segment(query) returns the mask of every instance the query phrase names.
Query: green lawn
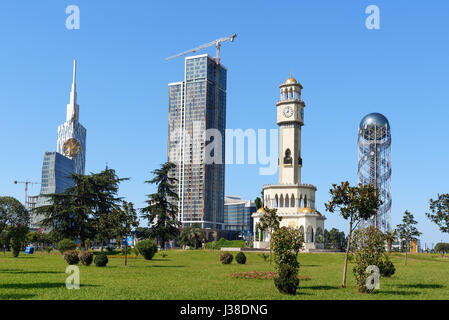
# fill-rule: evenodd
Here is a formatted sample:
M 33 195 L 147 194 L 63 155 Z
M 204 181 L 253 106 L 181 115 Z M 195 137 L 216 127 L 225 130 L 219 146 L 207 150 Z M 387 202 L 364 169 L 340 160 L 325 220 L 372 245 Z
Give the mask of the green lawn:
M 219 251 L 188 251 L 172 250 L 165 259 L 158 252 L 152 261 L 147 261 L 142 258 L 130 259 L 127 268 L 123 264 L 123 259 L 110 257 L 108 267 L 100 268 L 93 265 L 86 267 L 80 265 L 81 285 L 80 290 L 69 290 L 65 288 L 66 270 L 67 265 L 59 253 L 39 253 L 32 255 L 20 254 L 19 258 L 13 258 L 9 252 L 4 256 L 0 252 L 0 299 L 231 299 L 423 299 L 449 299 L 449 260 L 428 254 L 409 255 L 408 265 L 404 267 L 402 254 L 393 255 L 392 260 L 396 267 L 396 274 L 389 278 L 382 278 L 379 292 L 370 295 L 357 293 L 350 264 L 346 289 L 340 288 L 344 254 L 300 254 L 300 274 L 312 278 L 301 282 L 296 297 L 279 294 L 272 280 L 236 279 L 230 277 L 230 273 L 250 271 L 272 271 L 273 267 L 256 253 L 247 253 L 247 265 L 239 265 L 234 261 L 229 265 L 222 265 L 218 260 Z

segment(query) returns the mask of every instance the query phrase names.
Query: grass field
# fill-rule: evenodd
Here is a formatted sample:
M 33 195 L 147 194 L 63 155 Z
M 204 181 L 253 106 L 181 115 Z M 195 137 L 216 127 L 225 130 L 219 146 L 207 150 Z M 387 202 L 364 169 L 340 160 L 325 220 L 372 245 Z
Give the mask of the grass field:
M 449 260 L 430 254 L 409 255 L 408 265 L 404 266 L 402 254 L 391 255 L 397 272 L 390 278 L 381 278 L 379 292 L 370 295 L 357 293 L 350 264 L 346 289 L 340 288 L 344 254 L 300 254 L 300 274 L 311 278 L 301 282 L 296 296 L 281 295 L 276 289 L 272 280 L 244 279 L 233 279 L 229 275 L 236 272 L 259 271 L 273 271 L 273 267 L 256 253 L 247 253 L 247 265 L 239 265 L 234 261 L 229 265 L 222 265 L 218 260 L 219 251 L 172 250 L 164 259 L 158 252 L 152 261 L 146 261 L 141 257 L 129 259 L 128 266 L 124 266 L 123 258 L 110 256 L 108 266 L 104 268 L 79 265 L 81 278 L 81 288 L 77 290 L 69 290 L 65 288 L 66 270 L 67 265 L 59 253 L 37 253 L 33 255 L 20 254 L 19 258 L 13 258 L 10 253 L 0 255 L 0 299 L 178 299 L 182 300 L 199 299 L 379 299 L 449 299 Z

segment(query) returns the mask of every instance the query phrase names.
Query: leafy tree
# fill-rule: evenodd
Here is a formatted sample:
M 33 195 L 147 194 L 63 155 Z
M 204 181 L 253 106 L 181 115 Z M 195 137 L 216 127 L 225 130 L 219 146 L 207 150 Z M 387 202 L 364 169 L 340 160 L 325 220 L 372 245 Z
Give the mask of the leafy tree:
M 387 243 L 387 248 L 388 254 L 390 254 L 392 249 L 392 245 L 393 243 L 396 239 L 397 235 L 395 230 L 388 230 L 384 235 L 385 240 Z
M 43 216 L 41 223 L 43 227 L 50 228 L 56 238 L 63 238 L 80 239 L 81 247 L 84 248 L 86 240 L 97 236 L 101 241 L 110 239 L 111 235 L 116 226 L 112 224 L 116 221 L 110 217 L 115 206 L 121 199 L 117 197 L 119 183 L 128 178 L 120 178 L 115 174 L 115 170 L 108 168 L 99 173 L 91 173 L 90 175 L 74 174 L 71 175 L 74 185 L 63 192 L 64 193 L 45 195 L 49 200 L 49 204 L 35 209 L 35 212 Z
M 344 232 L 339 230 L 335 228 L 332 228 L 329 232 L 326 228 L 324 231 L 324 242 L 330 247 L 337 249 L 342 249 L 346 247 L 346 237 Z
M 116 231 L 117 235 L 121 238 L 130 234 L 133 227 L 137 227 L 139 222 L 136 211 L 132 202 L 128 202 L 123 199 L 122 206 L 116 205 L 113 213 L 114 215 L 114 220 L 116 220 L 116 227 L 117 225 Z M 125 266 L 127 265 L 127 261 L 128 247 L 127 241 L 125 241 Z
M 441 232 L 445 233 L 449 233 L 449 194 L 438 194 L 438 199 L 435 200 L 431 199 L 429 200 L 431 213 L 426 213 L 426 216 L 439 227 Z
M 142 217 L 148 220 L 149 225 L 153 225 L 150 229 L 150 235 L 158 240 L 162 248 L 165 248 L 166 242 L 177 237 L 179 233 L 179 223 L 177 219 L 177 213 L 178 209 L 176 203 L 178 196 L 175 190 L 175 184 L 177 183 L 177 179 L 171 176 L 171 173 L 176 167 L 175 163 L 167 162 L 160 166 L 162 167 L 151 172 L 155 176 L 150 180 L 144 182 L 157 185 L 157 192 L 153 194 L 148 195 L 147 206 L 141 210 L 142 214 Z
M 7 226 L 24 225 L 29 225 L 30 217 L 29 213 L 23 205 L 16 199 L 12 197 L 7 196 L 5 197 L 0 197 L 0 234 Z
M 122 212 L 116 210 L 122 202 L 122 199 L 117 196 L 119 188 L 119 184 L 123 181 L 129 180 L 129 178 L 119 178 L 116 174 L 115 170 L 107 167 L 100 173 L 91 175 L 93 184 L 93 199 L 92 203 L 95 205 L 91 208 L 92 214 L 93 226 L 95 230 L 95 234 L 102 244 L 107 241 L 115 237 L 121 231 L 123 215 L 119 216 Z M 100 249 L 104 249 L 102 245 Z
M 23 225 L 18 224 L 14 226 L 9 226 L 8 229 L 7 229 L 10 235 L 11 246 L 13 251 L 13 255 L 14 257 L 18 257 L 18 256 L 29 231 L 28 227 Z
M 403 217 L 402 221 L 403 223 L 398 225 L 397 228 L 397 233 L 400 239 L 405 241 L 406 248 L 405 253 L 405 265 L 407 265 L 407 254 L 410 250 L 410 245 L 412 240 L 417 240 L 417 236 L 418 238 L 422 233 L 418 231 L 418 229 L 414 226 L 418 223 L 414 219 L 414 217 L 410 212 L 406 210 Z
M 434 249 L 436 253 L 437 252 L 438 252 L 442 254 L 443 257 L 445 253 L 449 253 L 449 243 L 445 243 L 439 242 L 441 243 L 437 243 Z
M 277 209 L 274 208 L 272 209 L 265 208 L 266 213 L 265 213 L 260 217 L 259 221 L 256 226 L 256 228 L 260 230 L 261 232 L 265 231 L 269 230 L 268 231 L 270 235 L 270 263 L 271 265 L 272 257 L 272 246 L 271 239 L 273 232 L 279 229 L 280 223 L 282 221 L 282 217 L 278 216 L 277 213 Z
M 137 239 L 149 239 L 151 235 L 150 228 L 146 227 L 137 227 L 136 229 L 135 227 L 134 233 Z
M 181 233 L 179 240 L 182 245 L 194 246 L 196 250 L 199 241 L 204 238 L 204 234 L 201 228 L 197 225 L 192 225 L 192 226 L 185 228 Z
M 10 244 L 10 240 L 11 236 L 8 230 L 6 229 L 0 232 L 0 245 L 2 248 L 4 254 L 5 256 L 7 248 L 9 248 Z
M 260 197 L 257 197 L 254 202 L 255 202 L 256 210 L 260 209 L 263 205 L 262 201 Z
M 339 185 L 333 184 L 333 188 L 330 190 L 331 200 L 325 204 L 326 210 L 332 213 L 339 209 L 340 214 L 344 219 L 349 220 L 349 229 L 344 264 L 343 273 L 342 288 L 346 287 L 346 278 L 348 258 L 352 232 L 355 230 L 360 221 L 368 219 L 372 217 L 382 203 L 379 197 L 379 191 L 372 185 L 366 185 L 350 186 L 349 182 L 345 181 Z
M 383 264 L 382 258 L 385 251 L 384 244 L 385 239 L 383 233 L 378 229 L 373 226 L 367 228 L 355 230 L 352 242 L 352 246 L 354 253 L 354 263 L 353 272 L 356 280 L 356 284 L 359 292 L 370 293 L 374 290 L 367 287 L 366 282 L 369 275 L 366 271 L 369 266 L 375 266 L 379 267 Z

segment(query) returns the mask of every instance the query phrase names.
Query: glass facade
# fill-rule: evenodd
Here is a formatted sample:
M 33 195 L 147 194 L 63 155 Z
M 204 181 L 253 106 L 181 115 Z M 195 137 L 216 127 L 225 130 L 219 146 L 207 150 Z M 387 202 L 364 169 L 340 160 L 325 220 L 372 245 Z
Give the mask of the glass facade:
M 256 207 L 253 201 L 245 200 L 241 200 L 241 198 L 236 196 L 226 196 L 225 199 L 224 212 L 224 216 L 225 230 L 246 232 L 251 234 L 253 230 L 252 214 L 256 211 Z
M 199 224 L 202 228 L 223 229 L 224 217 L 224 170 L 226 114 L 226 69 L 217 63 L 207 55 L 202 55 L 185 58 L 185 81 L 169 84 L 168 151 L 168 160 L 175 163 L 177 167 L 172 174 L 178 179 L 179 213 L 179 219 L 185 227 L 194 224 Z M 220 163 L 210 163 L 206 161 L 206 151 L 208 144 L 205 133 L 207 129 L 214 129 L 221 134 L 221 142 L 220 146 L 222 158 Z
M 63 192 L 68 188 L 73 186 L 73 182 L 70 176 L 74 171 L 74 161 L 57 152 L 45 152 L 42 168 L 41 188 L 39 197 L 37 202 L 36 207 L 43 206 L 49 204 L 49 199 L 43 195 Z M 31 228 L 37 228 L 40 220 L 38 216 L 33 215 L 31 223 Z

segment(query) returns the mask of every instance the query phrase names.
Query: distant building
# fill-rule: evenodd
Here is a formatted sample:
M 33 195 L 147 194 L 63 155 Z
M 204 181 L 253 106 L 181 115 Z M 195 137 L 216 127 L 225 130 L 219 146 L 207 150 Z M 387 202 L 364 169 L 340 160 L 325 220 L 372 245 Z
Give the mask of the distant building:
M 256 211 L 256 207 L 254 202 L 249 200 L 243 200 L 238 196 L 226 196 L 224 206 L 224 229 L 229 231 L 235 235 L 233 237 L 231 234 L 230 238 L 234 238 L 240 235 L 247 237 L 251 234 L 253 230 L 252 224 L 252 214 Z
M 178 202 L 178 218 L 184 228 L 195 224 L 204 229 L 223 230 L 224 224 L 225 137 L 226 119 L 226 87 L 227 69 L 206 54 L 185 58 L 185 77 L 183 82 L 169 83 L 168 147 L 167 145 L 168 161 L 175 163 L 177 167 L 171 174 L 178 180 L 177 186 Z M 220 163 L 211 163 L 207 161 L 206 145 L 209 140 L 205 133 L 209 130 L 222 134 L 220 139 L 222 158 Z

